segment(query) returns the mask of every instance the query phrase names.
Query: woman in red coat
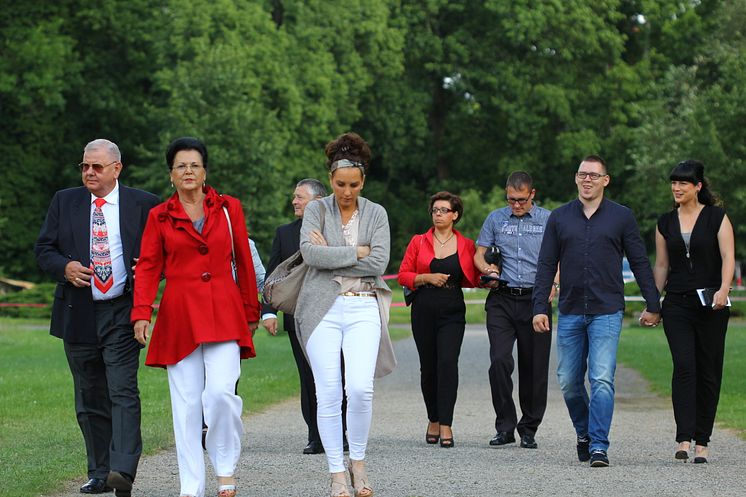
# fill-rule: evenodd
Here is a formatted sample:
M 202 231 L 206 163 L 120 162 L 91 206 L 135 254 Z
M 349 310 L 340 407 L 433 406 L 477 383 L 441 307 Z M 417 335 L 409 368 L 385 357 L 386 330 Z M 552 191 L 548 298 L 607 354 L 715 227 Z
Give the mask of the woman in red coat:
M 473 262 L 475 246 L 472 240 L 463 236 L 453 228 L 463 214 L 463 203 L 459 197 L 448 192 L 438 192 L 431 197 L 429 205 L 434 227 L 423 234 L 415 235 L 410 242 L 399 270 L 398 280 L 401 285 L 414 291 L 411 314 L 412 328 L 421 364 L 421 388 L 427 411 L 429 422 L 426 433 L 426 442 L 431 445 L 440 442 L 441 447 L 453 447 L 454 442 L 451 428 L 458 384 L 458 360 L 465 330 L 465 306 L 462 287 L 474 287 L 478 285 L 478 273 Z
M 259 322 L 259 302 L 244 216 L 240 203 L 237 199 L 219 194 L 205 183 L 208 164 L 207 148 L 196 138 L 179 138 L 169 145 L 166 154 L 171 180 L 177 191 L 170 199 L 151 210 L 143 236 L 139 261 L 136 268 L 134 303 L 131 315 L 137 341 L 146 344 L 153 303 L 162 276 L 167 280 L 146 360 L 146 365 L 167 368 L 182 496 L 204 497 L 205 489 L 205 472 L 202 445 L 202 415 L 209 429 L 204 443 L 218 479 L 218 497 L 232 497 L 236 494 L 234 472 L 240 453 L 243 428 L 241 420 L 242 400 L 234 391 L 240 372 L 240 359 L 255 357 L 252 334 Z M 232 261 L 234 254 L 238 281 L 234 281 Z

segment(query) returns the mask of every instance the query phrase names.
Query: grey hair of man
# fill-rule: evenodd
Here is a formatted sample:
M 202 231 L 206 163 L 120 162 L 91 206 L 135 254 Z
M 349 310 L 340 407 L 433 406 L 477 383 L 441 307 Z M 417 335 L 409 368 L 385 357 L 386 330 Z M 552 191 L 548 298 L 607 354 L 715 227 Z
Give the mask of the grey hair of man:
M 96 139 L 88 143 L 84 148 L 84 153 L 95 150 L 106 150 L 112 159 L 118 161 L 116 162 L 121 162 L 121 153 L 119 147 L 114 143 L 109 140 L 100 138 L 101 139 Z
M 531 176 L 526 172 L 522 171 L 515 171 L 510 174 L 507 180 L 506 185 L 506 189 L 510 187 L 517 191 L 521 191 L 525 189 L 531 191 L 533 188 L 533 180 Z
M 305 186 L 314 198 L 327 196 L 327 191 L 323 183 L 318 180 L 311 178 L 301 179 L 296 185 L 296 188 L 300 187 Z

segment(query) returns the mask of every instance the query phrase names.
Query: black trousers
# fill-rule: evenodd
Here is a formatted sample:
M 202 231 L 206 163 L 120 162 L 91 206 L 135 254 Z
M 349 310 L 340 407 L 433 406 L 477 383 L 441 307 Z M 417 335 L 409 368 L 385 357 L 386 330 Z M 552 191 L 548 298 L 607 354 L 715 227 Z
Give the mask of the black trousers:
M 451 426 L 453 421 L 453 412 L 457 396 L 458 382 L 458 361 L 465 330 L 465 307 L 462 289 L 419 288 L 416 292 L 411 311 L 411 316 L 413 335 L 420 359 L 421 387 L 429 421 Z
M 137 378 L 141 346 L 133 337 L 134 333 L 130 320 L 131 294 L 106 302 L 94 304 L 98 344 L 77 344 L 65 342 L 64 348 L 73 379 L 77 420 L 83 435 L 86 448 L 89 478 L 106 479 L 110 470 L 126 473 L 134 477 L 142 449 L 140 424 L 141 410 Z
M 534 435 L 543 418 L 546 409 L 548 382 L 548 369 L 551 344 L 551 332 L 543 333 L 534 332 L 532 324 L 532 298 L 530 294 L 522 296 L 511 296 L 492 290 L 485 302 L 487 328 L 490 345 L 490 361 L 489 376 L 493 405 L 496 415 L 495 430 L 512 433 L 517 428 L 519 435 L 527 434 Z M 519 385 L 519 399 L 522 415 L 519 423 L 512 395 L 513 391 L 512 375 L 514 368 L 513 347 L 517 340 L 517 349 Z
M 716 311 L 702 305 L 696 295 L 667 294 L 664 300 L 662 310 L 663 325 L 673 360 L 672 391 L 672 400 L 676 425 L 676 442 L 695 440 L 698 445 L 706 446 L 710 439 L 716 414 L 721 385 L 726 334 L 729 317 L 729 308 Z
M 308 441 L 321 443 L 317 425 L 317 405 L 315 385 L 312 370 L 305 356 L 295 330 L 289 330 L 287 331 L 296 365 L 298 370 L 300 383 L 301 409 L 304 420 L 308 428 Z M 288 320 L 292 320 L 293 316 L 287 315 L 282 318 Z

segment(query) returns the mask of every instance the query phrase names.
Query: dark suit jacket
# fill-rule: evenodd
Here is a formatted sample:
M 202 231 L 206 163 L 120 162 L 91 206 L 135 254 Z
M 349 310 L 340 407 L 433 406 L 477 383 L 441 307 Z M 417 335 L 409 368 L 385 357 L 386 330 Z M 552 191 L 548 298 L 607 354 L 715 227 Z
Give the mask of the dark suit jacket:
M 53 306 L 50 333 L 70 343 L 97 343 L 94 309 L 91 288 L 77 288 L 65 280 L 65 265 L 76 260 L 86 267 L 90 265 L 90 193 L 84 186 L 58 191 L 53 197 L 35 246 L 35 253 L 39 266 L 57 282 Z M 161 202 L 159 198 L 151 193 L 127 187 L 119 183 L 119 208 L 120 226 L 123 249 L 123 259 L 127 273 L 126 289 L 133 289 L 132 261 L 139 255 L 141 237 L 150 209 Z
M 300 231 L 303 219 L 299 218 L 292 222 L 281 226 L 276 229 L 276 233 L 273 242 L 271 254 L 267 269 L 267 275 L 270 275 L 278 265 L 299 250 L 300 238 Z M 283 315 L 283 326 L 286 331 L 294 333 L 295 329 L 294 317 L 291 315 Z M 278 312 L 267 304 L 263 304 L 263 313 L 271 312 L 274 313 Z

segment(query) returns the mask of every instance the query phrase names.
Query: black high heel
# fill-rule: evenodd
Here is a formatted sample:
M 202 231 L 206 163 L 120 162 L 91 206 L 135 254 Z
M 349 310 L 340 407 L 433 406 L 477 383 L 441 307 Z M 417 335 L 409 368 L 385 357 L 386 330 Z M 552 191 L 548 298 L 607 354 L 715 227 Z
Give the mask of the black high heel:
M 430 426 L 433 422 L 429 422 L 427 427 L 426 430 L 425 440 L 427 444 L 437 444 L 440 438 L 440 434 L 433 434 L 429 432 Z
M 440 439 L 440 446 L 444 448 L 450 448 L 454 447 L 454 439 L 452 438 L 444 438 Z

